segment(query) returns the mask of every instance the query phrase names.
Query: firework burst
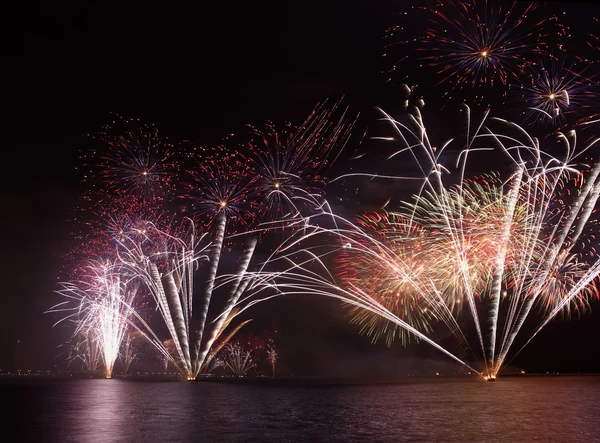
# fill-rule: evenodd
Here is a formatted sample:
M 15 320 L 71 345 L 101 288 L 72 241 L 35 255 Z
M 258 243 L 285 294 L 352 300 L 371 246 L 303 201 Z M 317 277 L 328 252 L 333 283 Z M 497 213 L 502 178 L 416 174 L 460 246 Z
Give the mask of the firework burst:
M 439 77 L 438 85 L 450 85 L 445 95 L 448 99 L 455 90 L 489 87 L 499 84 L 505 87 L 510 84 L 526 65 L 531 62 L 531 57 L 547 46 L 547 39 L 551 33 L 550 28 L 551 23 L 556 21 L 555 17 L 538 20 L 534 17 L 539 5 L 536 1 L 523 6 L 516 2 L 512 2 L 507 5 L 495 0 L 449 0 L 439 1 L 435 7 L 415 7 L 411 13 L 404 14 L 415 21 L 414 13 L 425 13 L 427 23 L 417 37 L 402 40 L 397 37 L 403 34 L 404 26 L 392 26 L 387 32 L 388 43 L 386 57 L 394 57 L 397 50 L 406 53 L 407 47 L 415 49 L 416 58 L 420 63 L 433 69 Z M 390 75 L 396 71 L 403 72 L 404 68 L 401 62 L 393 59 Z M 403 59 L 414 60 L 413 56 L 408 56 Z M 405 26 L 412 30 L 414 24 Z
M 100 146 L 87 155 L 82 156 L 87 172 L 86 179 L 92 181 L 94 186 L 99 185 L 91 179 L 97 177 L 102 180 L 101 186 L 113 192 L 124 193 L 139 193 L 156 198 L 162 198 L 174 190 L 174 178 L 180 168 L 175 158 L 173 145 L 165 138 L 160 135 L 156 127 L 144 124 L 135 119 L 125 119 L 118 116 L 111 124 L 105 126 L 101 132 L 92 136 L 100 142 Z
M 530 65 L 526 68 L 523 74 L 526 80 L 521 80 L 520 85 L 511 91 L 515 105 L 520 109 L 524 109 L 525 122 L 548 125 L 557 128 L 563 126 L 569 121 L 575 121 L 581 118 L 595 102 L 598 85 L 594 80 L 589 66 L 585 66 L 580 72 L 576 72 L 577 66 L 585 63 L 580 61 L 567 63 L 566 57 L 545 56 L 540 58 L 538 62 Z
M 190 202 L 190 210 L 195 219 L 208 226 L 222 215 L 229 221 L 237 226 L 249 226 L 256 217 L 254 194 L 256 190 L 256 178 L 247 160 L 240 153 L 223 154 L 218 151 L 213 155 L 200 157 L 196 159 L 194 168 L 189 173 L 190 179 L 186 182 L 187 194 L 183 197 Z
M 390 254 L 386 260 L 377 260 L 363 253 L 362 248 L 350 247 L 341 250 L 337 259 L 339 281 L 347 288 L 357 287 L 374 296 L 381 305 L 412 326 L 426 332 L 430 332 L 431 328 L 429 323 L 432 318 L 432 313 L 422 302 L 421 297 L 408 280 L 404 278 L 389 264 L 395 262 L 395 257 L 402 257 L 403 262 L 410 263 L 414 275 L 422 275 L 430 264 L 423 231 L 403 218 L 390 214 L 375 214 L 362 216 L 357 223 L 366 231 L 371 232 L 373 236 L 390 245 L 388 249 L 380 251 L 382 255 Z M 396 324 L 388 321 L 370 311 L 354 305 L 348 305 L 351 322 L 360 326 L 362 332 L 372 337 L 374 342 L 384 338 L 389 347 L 397 337 L 405 344 L 409 341 L 411 336 L 407 331 Z
M 289 123 L 285 128 L 279 129 L 269 121 L 263 130 L 250 126 L 251 134 L 250 141 L 246 143 L 250 149 L 250 161 L 257 177 L 257 197 L 262 197 L 261 208 L 261 219 L 278 220 L 290 215 L 295 216 L 302 208 L 318 206 L 324 192 L 325 177 L 322 175 L 340 154 L 348 140 L 355 122 L 347 117 L 347 109 L 340 107 L 342 103 L 338 102 L 330 106 L 327 102 L 317 106 L 300 126 L 293 128 Z

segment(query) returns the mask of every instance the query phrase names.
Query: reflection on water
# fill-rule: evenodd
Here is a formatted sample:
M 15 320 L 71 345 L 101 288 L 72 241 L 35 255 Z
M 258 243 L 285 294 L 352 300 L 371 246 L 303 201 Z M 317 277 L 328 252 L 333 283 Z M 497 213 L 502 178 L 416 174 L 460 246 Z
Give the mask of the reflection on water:
M 456 442 L 479 441 L 563 441 L 567 442 L 600 441 L 600 377 L 531 377 L 500 380 L 494 384 L 469 381 L 420 382 L 392 385 L 330 386 L 266 386 L 213 383 L 143 382 L 114 380 L 22 381 L 0 380 L 2 428 L 0 441 L 81 442 L 144 442 L 349 441 L 437 441 Z

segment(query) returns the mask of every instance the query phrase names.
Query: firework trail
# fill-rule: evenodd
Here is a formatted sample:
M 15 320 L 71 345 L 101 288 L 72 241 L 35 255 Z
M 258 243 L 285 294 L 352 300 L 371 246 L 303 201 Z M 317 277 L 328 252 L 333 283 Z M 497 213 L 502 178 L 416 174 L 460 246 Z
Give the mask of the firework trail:
M 118 357 L 121 345 L 133 312 L 132 305 L 139 287 L 139 282 L 134 278 L 128 280 L 121 274 L 119 269 L 113 262 L 93 261 L 87 265 L 85 278 L 75 283 L 70 282 L 62 283 L 62 289 L 57 292 L 67 299 L 47 312 L 64 312 L 68 314 L 58 323 L 67 320 L 74 321 L 76 325 L 74 335 L 82 334 L 88 336 L 88 342 L 97 342 L 103 360 L 106 378 L 111 378 L 114 364 Z M 88 358 L 93 361 L 93 357 L 89 354 Z
M 504 3 L 494 0 L 449 0 L 437 2 L 435 7 L 415 7 L 405 14 L 412 22 L 388 28 L 386 38 L 391 42 L 386 45 L 387 52 L 383 57 L 394 58 L 397 51 L 403 55 L 412 48 L 415 56 L 406 56 L 399 60 L 393 58 L 390 75 L 406 71 L 401 61 L 416 60 L 435 71 L 439 78 L 438 85 L 450 86 L 444 95 L 448 98 L 458 90 L 487 87 L 494 87 L 497 83 L 505 89 L 531 60 L 532 56 L 548 46 L 548 37 L 553 34 L 551 25 L 556 21 L 555 16 L 538 20 L 534 17 L 540 3 L 533 2 L 522 5 L 517 2 Z M 421 29 L 416 30 L 417 34 L 402 40 L 402 34 L 405 28 L 413 32 L 423 18 L 420 14 L 425 16 Z
M 396 177 L 421 183 L 420 191 L 413 199 L 384 215 L 373 214 L 353 223 L 334 214 L 323 205 L 324 219 L 336 218 L 337 228 L 328 227 L 315 217 L 299 220 L 305 229 L 286 241 L 268 261 L 262 275 L 257 277 L 247 291 L 256 298 L 247 306 L 285 294 L 314 294 L 337 298 L 353 307 L 356 318 L 376 338 L 384 334 L 386 322 L 430 344 L 457 361 L 467 364 L 431 339 L 428 327 L 443 325 L 482 360 L 485 367 L 480 373 L 488 379 L 495 379 L 525 323 L 535 310 L 542 319 L 529 341 L 554 317 L 586 310 L 590 297 L 598 297 L 597 282 L 600 271 L 600 258 L 591 243 L 596 222 L 594 212 L 600 193 L 600 163 L 586 164 L 585 159 L 598 143 L 598 138 L 579 148 L 575 132 L 557 137 L 565 153 L 558 157 L 546 151 L 520 127 L 504 121 L 505 131 L 497 134 L 488 129 L 487 115 L 479 125 L 469 122 L 466 144 L 458 151 L 455 174 L 443 164 L 453 143 L 444 143 L 441 148 L 432 145 L 419 112 L 408 121 L 398 121 L 385 114 L 404 144 L 391 158 L 401 154 L 417 161 L 422 177 Z M 466 179 L 469 160 L 480 152 L 498 153 L 508 161 L 507 173 Z M 460 322 L 470 319 L 476 333 L 478 345 L 472 347 Z M 369 273 L 351 269 L 346 261 L 360 263 Z M 337 276 L 330 269 L 336 258 L 341 265 Z M 377 175 L 365 174 L 370 180 L 377 179 Z
M 139 328 L 164 357 L 188 379 L 195 379 L 214 357 L 210 352 L 217 340 L 224 335 L 228 341 L 246 322 L 233 329 L 233 334 L 225 331 L 240 310 L 235 308 L 248 283 L 245 276 L 256 246 L 256 240 L 250 239 L 240 260 L 236 277 L 228 285 L 214 286 L 223 250 L 223 245 L 226 226 L 225 214 L 219 214 L 213 240 L 209 242 L 207 234 L 197 235 L 192 221 L 188 219 L 188 227 L 176 231 L 178 236 L 153 228 L 144 242 L 128 239 L 120 244 L 120 257 L 123 265 L 133 274 L 138 276 L 152 295 L 158 311 L 169 332 L 168 346 L 160 339 L 148 324 L 138 319 Z M 202 264 L 204 269 L 204 273 L 198 272 Z M 195 286 L 201 286 L 196 293 Z

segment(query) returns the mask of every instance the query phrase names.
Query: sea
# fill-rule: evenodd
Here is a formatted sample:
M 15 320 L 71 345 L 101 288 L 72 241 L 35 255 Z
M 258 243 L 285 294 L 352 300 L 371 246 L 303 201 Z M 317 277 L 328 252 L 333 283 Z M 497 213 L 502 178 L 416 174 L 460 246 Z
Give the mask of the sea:
M 296 383 L 258 383 L 196 382 L 84 379 L 0 379 L 0 442 L 80 442 L 84 443 L 215 442 L 568 442 L 600 442 L 600 376 L 529 376 L 500 378 L 494 383 L 452 378 L 413 379 L 398 383 L 382 384 L 355 383 L 351 384 L 302 382 Z

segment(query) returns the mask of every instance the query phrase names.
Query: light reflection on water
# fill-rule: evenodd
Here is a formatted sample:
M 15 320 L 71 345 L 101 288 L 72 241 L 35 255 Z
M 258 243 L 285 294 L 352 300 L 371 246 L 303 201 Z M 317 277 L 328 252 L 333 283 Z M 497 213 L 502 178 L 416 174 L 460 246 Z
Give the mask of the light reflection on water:
M 530 377 L 510 379 L 506 378 L 493 383 L 465 381 L 421 382 L 390 385 L 322 386 L 268 386 L 219 383 L 153 382 L 112 380 L 18 381 L 0 380 L 2 428 L 0 441 L 81 442 L 232 442 L 261 441 L 270 442 L 327 441 L 436 441 L 453 442 L 482 441 L 520 442 L 531 441 L 600 441 L 600 377 Z

